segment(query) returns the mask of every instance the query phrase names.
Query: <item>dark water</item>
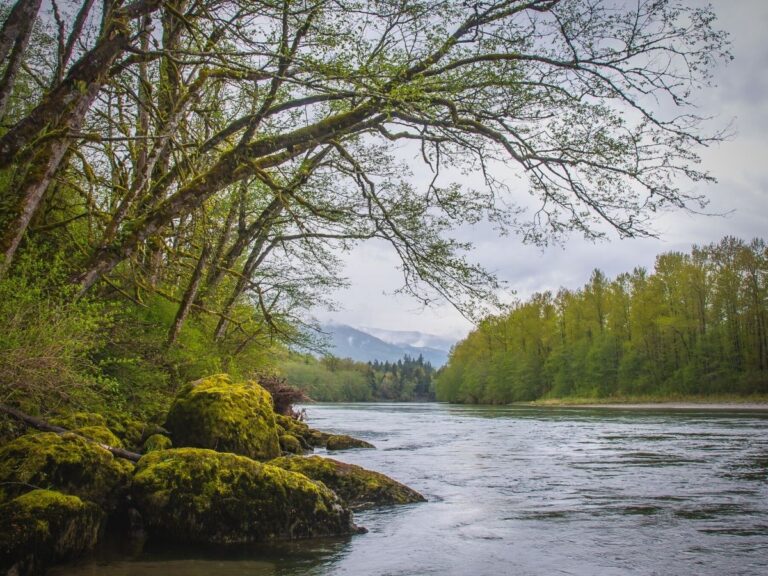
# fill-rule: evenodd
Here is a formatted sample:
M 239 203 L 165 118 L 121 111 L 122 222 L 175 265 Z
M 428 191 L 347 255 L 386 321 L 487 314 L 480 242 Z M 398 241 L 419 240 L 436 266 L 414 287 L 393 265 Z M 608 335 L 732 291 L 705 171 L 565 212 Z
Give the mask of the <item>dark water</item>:
M 303 542 L 247 550 L 207 551 L 199 549 L 102 556 L 78 566 L 54 572 L 58 575 L 207 575 L 293 576 L 298 575 L 602 575 L 627 574 L 768 575 L 768 412 L 647 411 L 466 407 L 433 404 L 309 405 L 309 422 L 315 428 L 352 434 L 375 444 L 379 449 L 337 453 L 334 457 L 385 473 L 416 488 L 428 498 L 428 503 L 356 514 L 356 522 L 369 528 L 369 533 L 346 539 Z

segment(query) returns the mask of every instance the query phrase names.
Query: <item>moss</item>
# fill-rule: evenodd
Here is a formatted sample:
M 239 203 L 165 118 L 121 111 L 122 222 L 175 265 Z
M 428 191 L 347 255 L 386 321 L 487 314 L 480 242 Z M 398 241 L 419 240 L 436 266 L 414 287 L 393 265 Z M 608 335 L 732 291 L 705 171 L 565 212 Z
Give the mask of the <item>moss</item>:
M 65 428 L 69 430 L 80 428 L 98 426 L 106 427 L 107 423 L 103 415 L 97 413 L 77 412 L 66 415 L 57 417 L 50 420 L 51 424 Z
M 103 516 L 99 507 L 74 496 L 62 494 L 58 492 L 38 489 L 20 496 L 0 506 L 0 573 L 33 574 L 43 573 L 49 563 L 75 557 L 93 547 L 97 541 Z
M 172 441 L 166 436 L 159 434 L 153 434 L 144 442 L 143 449 L 144 454 L 160 450 L 166 450 L 172 448 Z
M 281 434 L 288 434 L 296 438 L 300 443 L 304 450 L 311 450 L 313 444 L 311 440 L 312 436 L 312 431 L 308 425 L 293 418 L 280 414 L 276 414 L 276 423 Z
M 285 434 L 279 435 L 279 441 L 281 449 L 283 453 L 296 454 L 303 454 L 304 450 L 300 442 L 296 437 L 291 434 Z
M 310 429 L 308 436 L 308 441 L 312 446 L 317 447 L 326 447 L 328 440 L 332 435 L 318 430 Z
M 347 534 L 355 531 L 350 512 L 328 488 L 301 475 L 233 454 L 195 448 L 184 448 L 152 452 L 140 460 L 132 485 L 132 497 L 151 539 L 169 541 L 227 544 Z
M 86 426 L 72 430 L 73 433 L 83 436 L 112 447 L 122 448 L 124 443 L 110 430 L 105 426 Z
M 130 462 L 114 457 L 111 453 L 94 443 L 73 434 L 40 433 L 21 436 L 0 449 L 0 500 L 13 498 L 33 488 L 51 488 L 86 499 L 101 505 L 112 505 L 116 503 L 122 489 L 127 486 L 133 466 Z
M 376 448 L 372 444 L 356 438 L 346 435 L 331 435 L 327 438 L 326 445 L 327 450 L 342 450 L 358 448 Z
M 143 445 L 143 441 L 153 433 L 158 426 L 148 424 L 145 422 L 127 417 L 111 417 L 109 423 L 109 427 L 122 441 L 124 446 L 132 450 L 136 451 Z
M 333 459 L 316 456 L 305 457 L 287 456 L 271 461 L 271 465 L 303 474 L 313 480 L 322 482 L 331 489 L 353 509 L 360 509 L 386 505 L 403 504 L 426 501 L 421 494 L 383 474 L 365 469 L 359 466 L 343 463 Z
M 279 456 L 280 448 L 271 397 L 266 390 L 253 381 L 234 383 L 227 374 L 220 374 L 188 384 L 178 393 L 169 411 L 165 426 L 171 433 L 175 445 L 206 448 L 235 453 L 259 460 L 266 460 Z

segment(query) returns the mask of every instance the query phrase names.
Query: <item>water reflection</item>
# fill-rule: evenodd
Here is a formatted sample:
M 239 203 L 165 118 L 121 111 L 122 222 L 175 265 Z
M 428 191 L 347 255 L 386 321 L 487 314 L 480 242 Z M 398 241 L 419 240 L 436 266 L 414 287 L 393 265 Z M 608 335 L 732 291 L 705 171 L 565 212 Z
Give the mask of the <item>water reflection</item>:
M 276 546 L 220 551 L 183 550 L 121 555 L 106 552 L 81 566 L 58 571 L 56 575 L 219 575 L 294 576 L 434 574 L 446 575 L 549 574 L 601 575 L 620 574 L 765 574 L 765 552 L 768 540 L 768 414 L 756 412 L 722 412 L 510 407 L 458 407 L 432 404 L 308 405 L 310 423 L 317 428 L 354 435 L 375 443 L 379 449 L 336 453 L 332 457 L 384 472 L 426 494 L 428 503 L 358 513 L 356 521 L 370 532 L 350 539 L 289 543 Z

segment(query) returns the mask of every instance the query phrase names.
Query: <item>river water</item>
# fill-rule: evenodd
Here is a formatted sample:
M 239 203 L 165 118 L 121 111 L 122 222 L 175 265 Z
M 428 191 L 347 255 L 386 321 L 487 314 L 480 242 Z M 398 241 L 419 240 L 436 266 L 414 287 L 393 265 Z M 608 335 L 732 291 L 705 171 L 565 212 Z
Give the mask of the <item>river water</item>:
M 429 502 L 356 514 L 356 522 L 370 531 L 350 538 L 291 543 L 243 550 L 103 551 L 80 565 L 54 571 L 58 576 L 182 576 L 470 575 L 610 575 L 629 574 L 768 575 L 768 412 L 683 410 L 620 410 L 606 409 L 450 406 L 442 404 L 328 404 L 307 406 L 309 425 L 322 430 L 350 434 L 374 443 L 378 449 L 335 453 L 332 457 L 382 472 L 422 492 Z

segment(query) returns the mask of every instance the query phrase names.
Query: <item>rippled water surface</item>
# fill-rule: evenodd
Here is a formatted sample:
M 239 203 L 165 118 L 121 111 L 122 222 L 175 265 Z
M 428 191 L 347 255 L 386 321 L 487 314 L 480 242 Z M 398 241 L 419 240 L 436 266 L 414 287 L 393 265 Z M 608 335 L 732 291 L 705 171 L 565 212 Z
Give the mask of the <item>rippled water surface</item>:
M 189 550 L 105 553 L 79 566 L 55 571 L 56 575 L 224 575 L 283 576 L 306 575 L 590 575 L 637 574 L 768 575 L 768 412 L 652 411 L 565 408 L 489 407 L 458 407 L 436 404 L 345 404 L 308 406 L 309 425 L 319 429 L 351 434 L 374 443 L 378 449 L 336 453 L 333 457 L 385 473 L 424 493 L 429 502 L 356 514 L 356 521 L 370 532 L 346 539 L 294 543 L 256 549 L 219 551 Z

